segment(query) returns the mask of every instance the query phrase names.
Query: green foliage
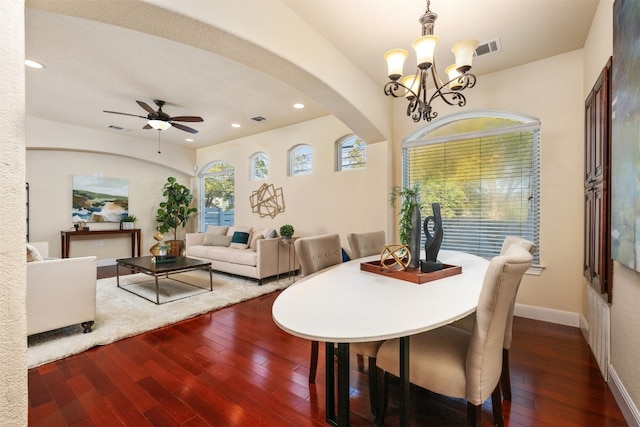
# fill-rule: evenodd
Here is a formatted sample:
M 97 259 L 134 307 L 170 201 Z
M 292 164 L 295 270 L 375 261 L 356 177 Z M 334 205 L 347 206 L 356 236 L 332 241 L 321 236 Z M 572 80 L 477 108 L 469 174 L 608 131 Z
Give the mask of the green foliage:
M 130 215 L 126 215 L 120 220 L 123 222 L 135 222 L 137 220 L 136 216 Z
M 161 224 L 156 229 L 163 234 L 172 231 L 174 240 L 177 240 L 177 231 L 178 227 L 185 227 L 191 214 L 197 212 L 197 208 L 190 207 L 193 197 L 190 190 L 185 186 L 177 182 L 174 177 L 169 177 L 163 187 L 163 196 L 167 199 L 160 203 L 160 207 L 157 211 L 156 221 Z
M 208 208 L 216 207 L 225 210 L 232 210 L 234 207 L 235 185 L 234 180 L 234 167 L 228 163 L 218 162 L 208 169 L 206 173 L 207 175 L 204 180 L 204 206 Z
M 289 237 L 293 236 L 294 232 L 294 228 L 293 226 L 289 224 L 286 224 L 280 227 L 280 232 L 281 236 L 285 237 Z
M 399 235 L 401 244 L 408 244 L 412 229 L 411 222 L 412 213 L 414 208 L 422 209 L 422 203 L 418 201 L 414 201 L 414 196 L 419 196 L 420 192 L 419 186 L 416 183 L 413 187 L 408 188 L 397 186 L 392 187 L 390 195 L 390 202 L 392 207 L 395 207 L 395 203 L 398 198 L 402 198 L 402 203 L 399 214 L 400 218 L 399 223 Z

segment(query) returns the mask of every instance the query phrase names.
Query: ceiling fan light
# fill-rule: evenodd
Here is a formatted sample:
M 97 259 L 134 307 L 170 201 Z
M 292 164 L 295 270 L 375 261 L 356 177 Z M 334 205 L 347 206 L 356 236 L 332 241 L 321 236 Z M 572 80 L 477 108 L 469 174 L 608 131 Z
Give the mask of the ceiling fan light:
M 457 42 L 453 45 L 451 50 L 455 55 L 455 61 L 457 69 L 461 72 L 464 73 L 471 69 L 473 55 L 475 51 L 479 44 L 478 40 L 468 39 Z
M 166 121 L 160 120 L 149 120 L 148 123 L 151 127 L 157 130 L 162 131 L 160 130 L 165 130 L 171 127 L 171 123 Z

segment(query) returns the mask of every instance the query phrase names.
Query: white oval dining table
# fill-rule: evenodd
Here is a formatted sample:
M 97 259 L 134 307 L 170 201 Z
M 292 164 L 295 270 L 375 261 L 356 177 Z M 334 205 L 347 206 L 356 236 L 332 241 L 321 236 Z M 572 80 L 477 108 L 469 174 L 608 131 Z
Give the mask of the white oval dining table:
M 343 427 L 349 425 L 349 343 L 373 341 L 400 338 L 400 378 L 402 386 L 400 392 L 400 425 L 407 425 L 409 417 L 408 403 L 409 383 L 409 340 L 411 335 L 437 328 L 464 317 L 475 311 L 489 261 L 480 257 L 462 252 L 441 250 L 437 259 L 446 264 L 462 267 L 460 274 L 420 284 L 361 270 L 360 263 L 375 260 L 380 256 L 369 257 L 346 262 L 306 277 L 283 291 L 275 300 L 272 309 L 272 316 L 278 326 L 292 335 L 307 339 L 326 343 L 326 419 L 329 424 Z M 337 344 L 338 374 L 337 398 L 338 402 L 337 415 L 335 408 L 335 379 L 333 357 L 335 344 Z

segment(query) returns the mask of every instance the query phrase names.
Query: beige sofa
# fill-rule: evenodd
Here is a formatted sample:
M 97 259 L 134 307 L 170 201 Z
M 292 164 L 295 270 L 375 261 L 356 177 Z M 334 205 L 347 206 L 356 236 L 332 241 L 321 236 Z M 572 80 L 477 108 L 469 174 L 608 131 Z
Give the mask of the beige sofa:
M 295 256 L 293 244 L 286 244 L 280 241 L 274 229 L 255 229 L 248 227 L 209 226 L 206 233 L 186 233 L 186 256 L 210 261 L 213 270 L 255 279 L 262 285 L 263 279 L 296 271 L 300 268 L 299 262 Z M 235 242 L 229 243 L 236 231 L 246 232 L 249 236 L 245 249 L 241 244 Z
M 28 245 L 27 255 L 34 254 L 35 259 L 27 263 L 27 290 L 26 294 L 27 336 L 76 324 L 81 325 L 84 333 L 91 332 L 96 316 L 96 294 L 97 264 L 95 256 L 59 259 L 48 258 L 48 242 L 33 242 Z M 29 246 L 35 248 L 36 252 L 29 252 Z

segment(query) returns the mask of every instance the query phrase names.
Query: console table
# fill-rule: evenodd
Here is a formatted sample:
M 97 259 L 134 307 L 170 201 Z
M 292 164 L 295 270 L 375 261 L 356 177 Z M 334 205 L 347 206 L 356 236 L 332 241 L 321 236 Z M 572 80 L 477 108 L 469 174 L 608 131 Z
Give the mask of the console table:
M 131 257 L 136 256 L 136 247 L 137 249 L 137 256 L 140 257 L 141 237 L 141 230 L 139 229 L 122 230 L 118 229 L 111 229 L 107 230 L 74 231 L 61 231 L 61 258 L 69 258 L 71 240 L 74 238 L 93 238 L 94 236 L 117 237 L 124 235 L 130 235 L 131 241 Z

